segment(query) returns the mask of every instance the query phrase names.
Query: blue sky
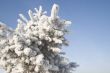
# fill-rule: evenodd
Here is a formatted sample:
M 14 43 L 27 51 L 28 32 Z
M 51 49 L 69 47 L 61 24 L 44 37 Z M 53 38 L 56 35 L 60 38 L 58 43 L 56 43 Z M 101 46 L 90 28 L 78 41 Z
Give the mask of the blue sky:
M 51 7 L 54 3 L 55 3 L 59 4 L 60 8 L 59 16 L 62 18 L 67 19 L 72 21 L 72 25 L 69 27 L 70 33 L 71 34 L 67 35 L 67 39 L 70 41 L 70 45 L 68 47 L 64 47 L 64 51 L 66 51 L 68 58 L 69 56 L 70 61 L 74 61 L 78 63 L 80 65 L 76 70 L 74 73 L 110 73 L 110 34 L 110 1 L 108 0 L 0 0 L 0 21 L 1 21 L 14 28 L 16 27 L 17 23 L 18 14 L 21 13 L 22 13 L 27 16 L 27 12 L 29 9 L 33 9 L 38 6 L 41 5 L 43 6 L 44 10 L 47 10 L 49 15 Z M 2 69 L 0 72 L 1 73 L 3 73 Z

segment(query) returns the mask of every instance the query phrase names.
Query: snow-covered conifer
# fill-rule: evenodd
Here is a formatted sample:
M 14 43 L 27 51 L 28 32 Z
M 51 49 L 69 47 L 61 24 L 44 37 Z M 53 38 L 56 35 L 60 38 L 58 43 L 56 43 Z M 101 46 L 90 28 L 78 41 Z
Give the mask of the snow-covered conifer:
M 46 15 L 46 11 L 43 11 L 42 6 L 39 7 L 39 9 L 35 8 L 35 11 L 29 10 L 28 13 L 30 19 L 27 19 L 23 14 L 19 14 L 20 18 L 19 20 L 18 18 L 18 27 L 17 25 L 16 29 L 12 29 L 6 26 L 5 24 L 1 23 L 0 24 L 0 66 L 4 69 L 5 69 L 7 73 L 72 73 L 72 70 L 77 67 L 77 64 L 73 62 L 69 62 L 69 60 L 61 54 L 62 54 L 62 50 L 61 50 L 63 45 L 67 45 L 67 41 L 65 37 L 64 37 L 67 31 L 66 26 L 69 24 L 71 24 L 71 22 L 60 18 L 58 15 L 59 7 L 57 4 L 54 4 L 51 10 L 51 15 L 49 16 Z

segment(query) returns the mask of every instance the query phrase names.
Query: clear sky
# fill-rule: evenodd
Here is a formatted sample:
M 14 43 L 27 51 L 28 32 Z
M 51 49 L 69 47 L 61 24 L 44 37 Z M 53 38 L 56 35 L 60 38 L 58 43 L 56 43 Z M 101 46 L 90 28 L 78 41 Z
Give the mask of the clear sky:
M 0 21 L 1 21 L 14 28 L 16 27 L 17 23 L 18 14 L 21 13 L 22 13 L 27 16 L 27 11 L 30 9 L 35 9 L 33 8 L 40 6 L 38 5 L 42 5 L 44 9 L 48 11 L 49 14 L 50 12 L 51 6 L 55 3 L 59 4 L 60 8 L 59 16 L 62 18 L 71 20 L 72 21 L 72 25 L 69 27 L 70 33 L 67 37 L 70 42 L 70 44 L 68 47 L 64 47 L 64 51 L 66 51 L 67 55 L 70 59 L 70 61 L 74 61 L 78 63 L 80 65 L 76 70 L 74 73 L 110 73 L 110 0 L 0 0 Z M 1 69 L 0 73 L 4 73 Z

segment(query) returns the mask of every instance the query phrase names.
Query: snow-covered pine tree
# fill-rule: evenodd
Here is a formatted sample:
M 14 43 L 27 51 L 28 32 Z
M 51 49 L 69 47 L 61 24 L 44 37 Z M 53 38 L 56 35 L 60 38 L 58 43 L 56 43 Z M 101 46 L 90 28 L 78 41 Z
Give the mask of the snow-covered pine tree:
M 59 6 L 56 4 L 54 4 L 51 11 L 51 15 L 49 16 L 46 15 L 46 11 L 43 11 L 41 6 L 40 5 L 39 9 L 35 8 L 35 12 L 32 12 L 30 9 L 28 12 L 30 19 L 25 18 L 22 14 L 19 14 L 20 18 L 19 20 L 18 18 L 18 24 L 16 29 L 15 30 L 8 27 L 5 24 L 1 23 L 0 24 L 0 66 L 8 73 L 72 73 L 73 69 L 77 67 L 77 64 L 73 62 L 69 62 L 68 59 L 61 54 L 65 54 L 61 51 L 63 45 L 68 45 L 66 38 L 64 36 L 67 32 L 68 31 L 66 28 L 67 25 L 71 24 L 71 22 L 60 18 L 58 15 Z

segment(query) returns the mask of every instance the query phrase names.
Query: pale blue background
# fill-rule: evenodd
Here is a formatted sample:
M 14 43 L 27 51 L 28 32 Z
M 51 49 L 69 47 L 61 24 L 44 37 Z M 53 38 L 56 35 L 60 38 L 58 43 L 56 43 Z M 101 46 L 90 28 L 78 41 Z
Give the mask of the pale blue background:
M 22 13 L 27 16 L 27 11 L 30 9 L 35 9 L 33 8 L 40 6 L 38 5 L 42 5 L 44 9 L 48 11 L 48 15 L 49 15 L 51 6 L 55 3 L 59 4 L 60 5 L 60 9 L 59 16 L 62 18 L 68 19 L 72 21 L 73 22 L 71 26 L 70 27 L 70 33 L 67 37 L 70 42 L 70 43 L 69 47 L 64 47 L 68 57 L 69 57 L 71 61 L 73 61 L 77 62 L 80 66 L 81 67 L 78 67 L 74 73 L 110 73 L 110 0 L 0 0 L 0 21 L 1 21 L 14 28 L 16 27 L 17 23 L 18 14 L 21 13 Z M 0 73 L 3 73 L 2 69 Z

